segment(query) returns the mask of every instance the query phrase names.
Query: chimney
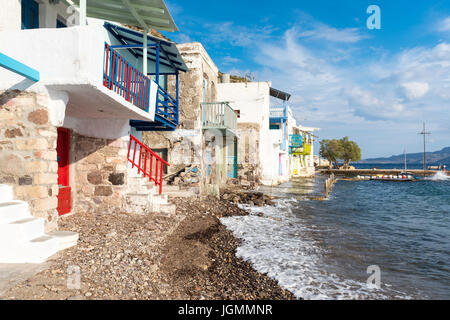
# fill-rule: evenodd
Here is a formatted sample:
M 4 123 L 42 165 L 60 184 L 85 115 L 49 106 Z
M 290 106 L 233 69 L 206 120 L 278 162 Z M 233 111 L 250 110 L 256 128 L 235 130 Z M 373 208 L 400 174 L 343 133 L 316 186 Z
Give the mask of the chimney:
M 230 83 L 230 74 L 222 74 L 221 77 L 221 83 Z

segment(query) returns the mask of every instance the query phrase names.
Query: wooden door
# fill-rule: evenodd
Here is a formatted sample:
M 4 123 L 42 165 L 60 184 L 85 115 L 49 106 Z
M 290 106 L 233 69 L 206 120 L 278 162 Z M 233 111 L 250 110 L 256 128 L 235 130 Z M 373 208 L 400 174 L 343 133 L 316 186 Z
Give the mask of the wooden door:
M 71 212 L 71 194 L 69 170 L 70 166 L 69 156 L 70 154 L 70 131 L 63 128 L 59 128 L 58 131 L 57 145 L 58 167 L 58 183 L 59 187 L 58 200 L 58 207 L 57 209 L 60 216 Z

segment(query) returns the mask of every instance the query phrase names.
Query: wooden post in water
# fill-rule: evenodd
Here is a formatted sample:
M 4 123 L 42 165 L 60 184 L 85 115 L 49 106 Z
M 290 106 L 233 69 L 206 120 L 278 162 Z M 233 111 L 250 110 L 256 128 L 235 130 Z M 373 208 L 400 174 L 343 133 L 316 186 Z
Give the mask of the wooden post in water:
M 329 178 L 325 181 L 325 197 L 327 198 L 333 187 L 336 181 L 336 179 L 334 173 L 332 173 Z
M 426 124 L 424 121 L 423 126 L 423 131 L 420 133 L 418 134 L 423 135 L 424 143 L 424 171 L 425 173 L 427 169 L 426 164 L 427 166 L 426 148 L 426 137 L 427 135 L 431 135 L 431 132 L 426 132 Z

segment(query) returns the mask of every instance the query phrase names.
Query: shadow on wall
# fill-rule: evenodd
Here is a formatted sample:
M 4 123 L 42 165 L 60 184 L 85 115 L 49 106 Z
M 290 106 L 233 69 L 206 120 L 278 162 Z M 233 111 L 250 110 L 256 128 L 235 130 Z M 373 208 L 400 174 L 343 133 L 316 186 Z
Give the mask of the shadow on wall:
M 18 96 L 22 91 L 25 91 L 35 84 L 36 82 L 33 81 L 26 78 L 4 91 L 7 92 L 16 92 Z M 11 97 L 12 100 L 14 97 L 14 95 L 9 97 Z
M 122 194 L 126 186 L 127 159 L 128 147 L 128 141 L 121 139 L 114 140 L 110 139 L 88 137 L 76 133 L 70 129 L 70 185 L 76 189 L 71 192 L 75 195 L 75 211 L 82 210 L 90 210 L 101 207 L 104 210 L 115 210 L 120 209 L 122 202 Z

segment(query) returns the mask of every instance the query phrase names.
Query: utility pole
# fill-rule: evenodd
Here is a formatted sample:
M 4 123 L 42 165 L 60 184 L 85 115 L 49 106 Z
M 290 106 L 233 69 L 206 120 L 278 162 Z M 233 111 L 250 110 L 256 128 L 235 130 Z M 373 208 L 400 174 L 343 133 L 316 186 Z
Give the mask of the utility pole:
M 431 132 L 427 132 L 426 129 L 426 125 L 424 121 L 423 126 L 423 131 L 418 134 L 423 135 L 424 143 L 424 171 L 426 171 L 427 160 L 426 153 L 426 137 L 427 135 L 431 135 Z

